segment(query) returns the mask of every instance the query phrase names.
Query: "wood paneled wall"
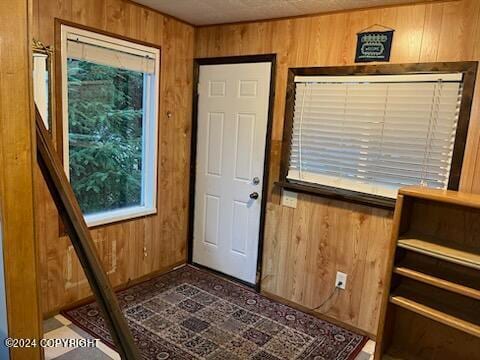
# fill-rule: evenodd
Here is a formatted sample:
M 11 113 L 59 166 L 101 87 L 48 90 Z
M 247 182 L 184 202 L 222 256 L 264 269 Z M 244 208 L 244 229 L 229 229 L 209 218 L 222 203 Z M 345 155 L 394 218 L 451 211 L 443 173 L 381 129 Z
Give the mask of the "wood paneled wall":
M 158 215 L 93 229 L 93 236 L 113 284 L 118 285 L 154 272 L 165 270 L 185 261 L 187 239 L 189 156 L 192 77 L 192 58 L 270 53 L 277 53 L 277 69 L 269 203 L 267 208 L 262 290 L 316 311 L 372 334 L 376 333 L 385 266 L 383 254 L 388 241 L 391 223 L 391 211 L 300 194 L 297 209 L 280 207 L 278 191 L 272 186 L 278 175 L 284 112 L 287 68 L 298 66 L 336 66 L 353 64 L 356 32 L 376 23 L 395 28 L 395 33 L 391 63 L 479 60 L 480 56 L 480 1 L 466 0 L 383 8 L 292 19 L 206 27 L 195 30 L 186 24 L 123 0 L 34 0 L 34 37 L 49 45 L 54 43 L 54 18 L 59 18 L 160 45 L 162 49 Z M 67 237 L 59 237 L 58 215 L 38 172 L 36 179 L 36 203 L 44 313 L 48 313 L 87 296 L 90 291 Z M 480 120 L 480 96 L 476 93 L 461 183 L 463 191 L 480 192 Z M 336 270 L 348 273 L 347 290 L 335 293 L 331 298 Z M 172 118 L 165 117 L 168 110 L 174 114 Z
M 47 45 L 54 45 L 54 20 L 58 18 L 155 44 L 161 46 L 161 72 L 159 130 L 159 152 L 158 215 L 96 228 L 91 232 L 113 286 L 119 285 L 152 273 L 167 270 L 186 261 L 186 245 L 188 214 L 188 193 L 190 145 L 191 107 L 194 29 L 188 25 L 127 1 L 117 0 L 34 0 L 34 37 Z M 90 295 L 90 289 L 68 238 L 59 235 L 58 214 L 37 168 L 36 175 L 36 204 L 42 296 L 44 313 L 49 313 Z M 167 110 L 174 115 L 167 119 Z
M 392 212 L 308 195 L 299 195 L 297 209 L 280 207 L 278 194 L 271 183 L 266 221 L 262 290 L 310 309 L 318 308 L 318 312 L 372 334 L 376 333 L 385 268 L 385 253 L 390 232 Z M 287 69 L 292 67 L 353 65 L 357 32 L 373 24 L 381 24 L 395 29 L 391 59 L 391 63 L 403 63 L 480 60 L 480 0 L 463 0 L 365 10 L 291 19 L 198 28 L 195 41 L 195 57 L 208 57 L 271 53 L 277 53 L 276 98 L 274 108 L 273 149 L 271 166 L 272 182 L 277 180 L 284 115 Z M 479 149 L 480 125 L 480 96 L 477 90 L 475 98 L 460 188 L 465 191 L 480 192 L 480 153 Z M 336 293 L 327 301 L 332 293 L 337 269 L 348 274 L 347 289 Z
M 8 335 L 13 338 L 41 338 L 42 333 L 38 286 L 37 260 L 35 245 L 33 182 L 32 166 L 35 156 L 33 136 L 32 109 L 30 45 L 31 41 L 30 26 L 31 2 L 27 0 L 0 1 L 0 239 L 0 244 L 3 248 L 5 275 L 6 299 L 1 298 L 7 305 Z M 10 352 L 11 359 L 20 360 L 40 359 L 42 349 L 38 347 L 6 349 Z

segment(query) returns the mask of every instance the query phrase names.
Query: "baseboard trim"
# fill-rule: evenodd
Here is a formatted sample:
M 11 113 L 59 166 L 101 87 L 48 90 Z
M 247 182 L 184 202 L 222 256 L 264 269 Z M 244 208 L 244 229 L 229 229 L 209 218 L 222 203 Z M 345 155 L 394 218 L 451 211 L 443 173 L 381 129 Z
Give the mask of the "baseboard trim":
M 138 284 L 144 282 L 151 280 L 151 279 L 178 269 L 186 265 L 186 259 L 179 262 L 177 262 L 171 265 L 134 279 L 130 279 L 126 282 L 113 287 L 115 292 L 125 290 L 125 289 Z M 59 314 L 61 311 L 84 305 L 89 303 L 95 300 L 94 295 L 89 295 L 89 296 L 61 306 L 55 308 L 47 312 L 43 313 L 43 319 L 47 319 Z
M 267 291 L 261 290 L 260 294 L 270 299 L 304 312 L 323 320 L 357 333 L 361 335 L 366 336 L 375 342 L 376 338 L 376 335 L 363 330 L 352 325 L 331 317 L 312 310 L 302 305 L 292 301 L 286 299 L 274 294 Z

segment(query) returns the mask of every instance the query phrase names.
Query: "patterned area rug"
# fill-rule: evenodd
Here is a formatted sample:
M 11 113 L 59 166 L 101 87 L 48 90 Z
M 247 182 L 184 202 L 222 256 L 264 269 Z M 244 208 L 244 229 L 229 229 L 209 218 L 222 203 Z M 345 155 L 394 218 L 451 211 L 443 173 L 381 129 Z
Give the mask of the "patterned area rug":
M 268 299 L 249 289 L 202 270 L 187 266 L 117 293 L 120 305 L 127 319 L 138 347 L 145 359 L 159 360 L 164 359 L 257 359 L 274 360 L 278 359 L 353 360 L 361 350 L 367 339 L 362 336 Z M 65 316 L 94 336 L 112 346 L 112 339 L 95 302 L 63 312 Z

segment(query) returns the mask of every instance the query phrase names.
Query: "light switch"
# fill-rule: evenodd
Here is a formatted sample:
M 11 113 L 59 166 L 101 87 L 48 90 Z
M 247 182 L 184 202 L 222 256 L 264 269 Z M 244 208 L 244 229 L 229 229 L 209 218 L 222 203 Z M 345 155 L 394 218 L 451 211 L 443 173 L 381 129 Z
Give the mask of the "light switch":
M 297 206 L 297 193 L 295 192 L 284 190 L 282 190 L 282 205 L 287 207 L 296 208 Z

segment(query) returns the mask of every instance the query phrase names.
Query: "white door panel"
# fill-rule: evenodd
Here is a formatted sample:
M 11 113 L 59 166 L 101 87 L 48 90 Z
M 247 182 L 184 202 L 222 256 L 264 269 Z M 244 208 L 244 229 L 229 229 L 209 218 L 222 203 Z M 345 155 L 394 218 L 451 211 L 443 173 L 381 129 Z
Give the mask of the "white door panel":
M 200 264 L 251 283 L 255 283 L 257 265 L 263 177 L 269 98 L 271 63 L 252 63 L 250 64 L 202 65 L 199 72 L 199 90 L 195 201 L 193 262 Z M 256 200 L 249 197 L 252 192 L 257 192 L 259 196 Z M 258 178 L 259 182 L 255 184 L 253 178 Z

